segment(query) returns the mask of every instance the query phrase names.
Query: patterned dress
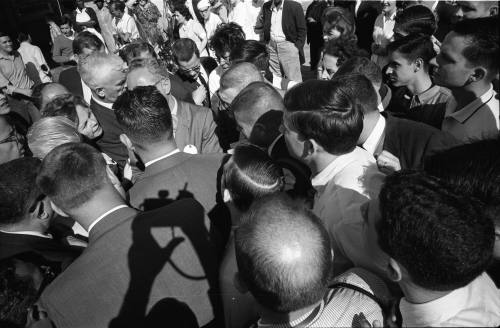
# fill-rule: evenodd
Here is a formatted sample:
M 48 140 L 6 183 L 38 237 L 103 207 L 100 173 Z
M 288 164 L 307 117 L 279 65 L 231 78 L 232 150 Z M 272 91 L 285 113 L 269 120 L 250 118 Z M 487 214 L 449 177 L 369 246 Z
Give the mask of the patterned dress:
M 148 1 L 145 6 L 138 5 L 134 8 L 134 12 L 137 19 L 137 22 L 140 26 L 140 30 L 144 39 L 156 48 L 162 44 L 164 40 L 161 32 L 158 26 L 158 21 L 161 16 L 161 14 L 157 6 L 152 3 Z

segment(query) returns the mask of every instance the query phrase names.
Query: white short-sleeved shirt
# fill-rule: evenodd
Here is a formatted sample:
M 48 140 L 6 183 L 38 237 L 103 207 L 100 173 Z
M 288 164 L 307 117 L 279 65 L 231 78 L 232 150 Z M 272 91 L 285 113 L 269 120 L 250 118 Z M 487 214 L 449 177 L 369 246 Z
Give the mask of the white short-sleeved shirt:
M 179 27 L 179 34 L 180 38 L 188 38 L 194 41 L 197 47 L 200 52 L 200 57 L 208 56 L 206 49 L 201 49 L 202 40 L 207 38 L 205 30 L 201 24 L 197 20 L 191 19 Z
M 119 20 L 116 18 L 113 19 L 113 27 L 115 31 L 115 32 L 128 33 L 131 35 L 131 39 L 136 39 L 140 38 L 139 32 L 136 24 L 134 18 L 127 13 L 124 13 L 121 19 Z

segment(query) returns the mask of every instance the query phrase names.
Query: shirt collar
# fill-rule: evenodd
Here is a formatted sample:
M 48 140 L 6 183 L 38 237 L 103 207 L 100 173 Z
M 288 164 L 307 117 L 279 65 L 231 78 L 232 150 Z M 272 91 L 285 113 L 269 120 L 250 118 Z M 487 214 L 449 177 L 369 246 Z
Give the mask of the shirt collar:
M 376 124 L 374 128 L 367 139 L 363 144 L 363 148 L 371 154 L 374 154 L 376 150 L 382 136 L 385 130 L 386 122 L 385 118 L 381 115 L 380 114 Z
M 408 327 L 424 327 L 439 326 L 439 323 L 445 322 L 462 310 L 467 302 L 470 284 L 464 287 L 456 290 L 440 298 L 433 301 L 421 304 L 414 304 L 407 301 L 406 298 L 402 298 L 400 304 L 400 310 L 403 321 L 403 326 Z
M 414 100 L 418 105 L 419 105 L 427 103 L 429 100 L 436 96 L 436 94 L 440 91 L 441 87 L 437 85 L 435 85 L 423 92 L 417 95 L 413 96 L 412 104 Z
M 101 101 L 95 97 L 92 96 L 92 99 L 98 104 L 102 106 L 111 110 L 113 110 L 113 103 L 106 103 Z M 82 81 L 83 83 L 83 80 Z
M 271 10 L 273 11 L 277 11 L 281 10 L 282 12 L 284 4 L 284 0 L 282 0 L 282 1 L 279 6 L 280 7 L 276 7 L 274 1 L 272 1 Z
M 467 120 L 482 106 L 486 104 L 494 98 L 495 94 L 493 90 L 493 86 L 491 85 L 489 90 L 480 97 L 476 99 L 462 108 L 463 109 L 456 110 L 456 101 L 451 101 L 447 104 L 445 118 L 450 117 L 454 118 L 454 119 L 463 124 Z
M 13 60 L 16 56 L 16 51 L 13 51 L 10 55 L 6 55 L 2 53 L 0 53 L 0 59 L 4 59 Z
M 144 164 L 145 166 L 146 167 L 147 167 L 159 161 L 175 154 L 180 152 L 180 150 L 179 149 L 175 149 L 167 154 L 152 160 Z
M 325 168 L 314 177 L 312 178 L 311 183 L 313 187 L 318 187 L 326 185 L 331 179 L 347 165 L 351 162 L 352 159 L 360 155 L 360 152 L 366 152 L 358 147 L 356 147 L 353 151 L 349 153 L 341 155 L 336 158 Z
M 51 234 L 47 233 L 48 234 L 43 234 L 37 231 L 10 231 L 0 230 L 0 232 L 9 234 L 28 235 L 40 237 L 48 239 L 53 239 L 53 237 Z
M 122 208 L 124 208 L 129 207 L 126 205 L 120 205 L 111 209 L 104 213 L 95 220 L 94 220 L 90 226 L 89 226 L 88 231 L 90 234 L 90 232 L 94 226 L 104 218 L 110 214 Z

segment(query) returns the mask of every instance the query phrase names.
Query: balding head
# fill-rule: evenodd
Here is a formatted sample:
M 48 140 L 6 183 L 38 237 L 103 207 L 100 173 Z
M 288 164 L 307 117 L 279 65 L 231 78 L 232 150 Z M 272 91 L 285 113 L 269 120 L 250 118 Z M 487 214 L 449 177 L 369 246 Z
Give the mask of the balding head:
M 305 308 L 321 300 L 327 288 L 332 264 L 332 255 L 329 235 L 319 219 L 302 205 L 293 201 L 284 194 L 279 194 L 255 202 L 241 219 L 241 223 L 235 234 L 235 242 L 236 254 L 239 276 L 247 286 L 257 302 L 269 310 L 276 312 L 285 313 Z
M 70 93 L 67 88 L 62 85 L 58 83 L 50 83 L 46 85 L 40 90 L 39 102 L 40 106 L 40 110 L 43 111 L 47 104 L 57 97 L 62 95 L 69 94 L 71 94 Z
M 219 94 L 223 101 L 230 104 L 233 100 L 239 93 L 242 90 L 252 82 L 263 81 L 263 78 L 261 73 L 256 66 L 250 63 L 244 63 L 236 64 L 226 71 L 222 76 L 220 81 L 220 85 Z
M 231 107 L 234 113 L 235 119 L 238 125 L 242 130 L 243 134 L 254 143 L 256 138 L 260 140 L 271 134 L 270 139 L 280 132 L 278 130 L 282 120 L 282 113 L 284 109 L 283 99 L 277 90 L 272 86 L 265 82 L 252 82 L 239 93 L 232 103 Z M 266 119 L 259 119 L 263 117 L 264 115 Z M 258 128 L 254 127 L 258 124 Z
M 127 89 L 132 90 L 139 86 L 156 86 L 159 91 L 165 96 L 169 95 L 171 90 L 171 86 L 168 72 L 164 68 L 160 66 L 156 59 L 150 58 L 144 59 L 135 59 L 130 63 L 129 70 L 127 77 Z
M 97 52 L 95 52 L 79 61 L 78 68 L 82 79 L 90 88 L 94 97 L 104 102 L 113 103 L 116 99 L 123 91 L 126 81 L 126 66 L 123 60 L 118 56 Z

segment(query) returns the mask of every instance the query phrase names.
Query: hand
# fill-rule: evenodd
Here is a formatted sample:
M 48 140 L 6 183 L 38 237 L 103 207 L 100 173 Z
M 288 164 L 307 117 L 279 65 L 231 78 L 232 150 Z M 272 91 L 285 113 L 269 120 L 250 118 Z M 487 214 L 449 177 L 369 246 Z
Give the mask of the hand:
M 29 308 L 28 311 L 27 317 L 26 328 L 52 328 L 53 326 L 50 319 L 49 320 L 46 312 L 39 309 L 37 305 L 34 306 Z
M 388 175 L 401 170 L 401 167 L 399 159 L 395 156 L 389 152 L 384 150 L 378 157 L 377 160 L 377 164 L 380 171 Z
M 16 92 L 16 87 L 12 85 L 7 85 L 5 91 L 6 94 L 11 95 Z
M 353 328 L 381 328 L 383 327 L 382 323 L 378 320 L 373 321 L 372 325 L 370 323 L 363 313 L 362 312 L 359 314 L 355 314 L 353 318 L 352 325 Z
M 310 17 L 308 17 L 307 20 L 307 22 L 311 23 L 315 23 L 316 21 L 314 18 Z
M 195 104 L 199 105 L 203 105 L 202 104 L 205 99 L 207 94 L 206 89 L 203 85 L 199 85 L 199 87 L 195 90 L 192 93 L 192 97 L 195 103 Z

